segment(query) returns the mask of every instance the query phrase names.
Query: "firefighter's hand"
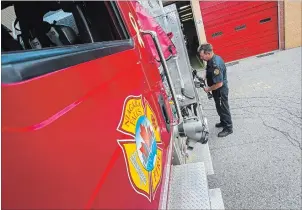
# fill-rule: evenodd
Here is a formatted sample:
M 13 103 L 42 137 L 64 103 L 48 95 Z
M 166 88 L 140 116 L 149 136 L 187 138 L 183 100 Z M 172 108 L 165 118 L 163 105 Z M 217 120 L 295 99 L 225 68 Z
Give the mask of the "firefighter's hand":
M 205 87 L 204 90 L 206 93 L 210 92 L 210 88 L 209 87 Z

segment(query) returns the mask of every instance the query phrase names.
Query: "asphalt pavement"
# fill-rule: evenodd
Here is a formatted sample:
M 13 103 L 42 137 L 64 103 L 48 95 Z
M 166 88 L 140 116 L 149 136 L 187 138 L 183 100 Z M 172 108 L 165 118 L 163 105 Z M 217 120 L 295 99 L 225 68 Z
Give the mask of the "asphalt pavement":
M 213 99 L 209 101 L 203 93 L 203 101 L 204 109 L 207 116 L 210 129 L 210 136 L 209 145 L 213 164 L 214 174 L 208 176 L 209 189 L 221 188 L 225 209 L 301 209 L 301 186 L 301 153 L 302 149 L 301 134 L 302 119 L 301 114 L 301 48 L 287 50 L 276 52 L 271 55 L 258 58 L 254 57 L 242 60 L 237 65 L 229 66 L 227 70 L 230 91 L 229 96 L 229 102 L 233 121 L 234 133 L 224 138 L 218 138 L 217 134 L 221 129 L 214 128 L 215 123 L 219 121 L 215 108 Z

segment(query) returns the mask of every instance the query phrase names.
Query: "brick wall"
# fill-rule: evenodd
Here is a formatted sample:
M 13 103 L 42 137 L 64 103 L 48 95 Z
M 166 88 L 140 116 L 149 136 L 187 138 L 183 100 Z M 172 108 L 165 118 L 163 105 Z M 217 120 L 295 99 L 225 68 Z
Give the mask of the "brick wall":
M 279 33 L 279 48 L 280 50 L 284 50 L 285 48 L 285 34 L 284 17 L 285 19 L 284 14 L 284 1 L 281 1 L 279 0 L 278 4 L 278 8 L 279 28 L 278 27 Z
M 295 1 L 288 0 L 284 1 L 284 13 L 285 43 L 285 49 L 288 49 L 297 47 L 302 46 L 302 35 L 301 31 L 302 23 L 301 18 L 302 20 L 302 2 L 300 1 Z

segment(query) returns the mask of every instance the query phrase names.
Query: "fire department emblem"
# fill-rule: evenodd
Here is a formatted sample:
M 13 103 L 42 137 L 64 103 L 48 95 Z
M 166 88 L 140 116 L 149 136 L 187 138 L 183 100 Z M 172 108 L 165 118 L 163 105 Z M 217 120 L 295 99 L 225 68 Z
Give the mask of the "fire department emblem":
M 122 133 L 127 135 L 130 138 L 119 140 L 117 141 L 123 152 L 127 171 L 130 182 L 134 190 L 139 194 L 147 198 L 150 202 L 154 199 L 162 177 L 162 162 L 163 150 L 160 148 L 162 144 L 158 122 L 156 116 L 147 100 L 142 98 L 142 96 L 130 96 L 125 99 L 121 118 L 117 130 Z

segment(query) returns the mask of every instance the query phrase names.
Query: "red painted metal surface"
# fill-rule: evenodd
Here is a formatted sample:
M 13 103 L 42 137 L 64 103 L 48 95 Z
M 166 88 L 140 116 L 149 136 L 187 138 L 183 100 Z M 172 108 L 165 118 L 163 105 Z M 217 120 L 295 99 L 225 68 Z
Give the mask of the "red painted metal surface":
M 206 34 L 207 41 L 213 45 L 215 53 L 219 54 L 227 62 L 232 61 L 278 49 L 278 15 L 277 2 L 273 1 L 253 1 L 249 2 L 241 1 L 218 1 L 212 2 L 204 1 L 200 1 L 200 6 Z
M 142 95 L 149 103 L 157 119 L 162 142 L 158 144 L 163 151 L 162 163 L 164 167 L 171 136 L 167 131 L 157 100 L 158 94 L 166 95 L 161 89 L 162 85 L 161 79 L 151 54 L 146 48 L 141 48 L 138 41 L 137 33 L 133 28 L 129 19 L 129 11 L 137 19 L 130 3 L 120 1 L 118 4 L 126 25 L 135 43 L 134 49 L 126 51 L 67 68 L 47 75 L 23 82 L 10 85 L 2 85 L 2 209 L 143 209 L 153 209 L 158 208 L 161 191 L 161 179 L 156 193 L 153 193 L 150 201 L 145 197 L 137 193 L 131 185 L 128 175 L 123 152 L 116 140 L 130 140 L 131 136 L 116 131 L 122 115 L 125 99 L 130 95 L 138 96 Z M 162 170 L 162 180 L 164 175 Z
M 149 30 L 154 31 L 157 33 L 159 42 L 160 42 L 161 48 L 163 52 L 165 59 L 169 59 L 171 56 L 175 56 L 177 53 L 176 48 L 171 40 L 166 34 L 165 32 L 159 25 L 152 16 L 150 16 L 146 10 L 139 2 L 135 1 L 131 1 L 132 6 L 135 8 L 135 14 L 136 14 L 138 18 L 138 22 L 142 30 L 148 31 Z M 159 67 L 161 65 L 159 56 L 151 36 L 146 36 L 145 39 L 147 42 L 151 52 L 152 52 L 153 56 L 157 62 L 157 66 Z

